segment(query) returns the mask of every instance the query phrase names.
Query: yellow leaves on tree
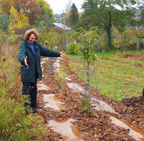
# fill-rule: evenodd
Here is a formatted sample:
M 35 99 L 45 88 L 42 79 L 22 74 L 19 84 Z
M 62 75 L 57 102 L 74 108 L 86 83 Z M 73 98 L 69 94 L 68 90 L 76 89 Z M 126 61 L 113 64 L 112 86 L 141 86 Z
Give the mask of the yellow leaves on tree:
M 68 11 L 67 9 L 66 13 L 69 18 L 71 14 L 69 9 Z
M 24 13 L 22 10 L 20 12 L 16 12 L 18 11 L 13 7 L 11 7 L 10 12 L 10 22 L 9 29 L 11 32 L 14 28 L 21 29 L 27 26 L 29 26 L 29 19 Z
M 114 46 L 114 47 L 118 49 L 121 48 L 122 43 L 122 39 L 118 37 L 114 39 L 113 38 L 112 42 Z
M 66 10 L 67 17 L 70 17 L 71 13 L 70 14 L 70 10 Z M 79 19 L 83 16 L 81 15 L 83 14 L 79 13 Z
M 0 10 L 2 10 L 2 11 L 7 13 L 10 14 L 11 5 L 12 6 L 18 11 L 16 12 L 20 12 L 22 9 L 23 11 L 29 19 L 29 23 L 32 25 L 36 22 L 37 18 L 37 16 L 41 16 L 41 11 L 37 3 L 36 4 L 36 0 L 0 0 Z
M 83 14 L 79 13 L 79 19 L 83 16 L 81 15 Z

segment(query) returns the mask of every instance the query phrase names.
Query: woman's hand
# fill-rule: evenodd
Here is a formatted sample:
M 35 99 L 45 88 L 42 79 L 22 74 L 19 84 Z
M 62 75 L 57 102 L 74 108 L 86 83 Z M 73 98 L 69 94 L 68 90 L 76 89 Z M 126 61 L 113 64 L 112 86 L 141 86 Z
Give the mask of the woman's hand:
M 63 60 L 64 59 L 66 58 L 66 54 L 64 53 L 62 52 L 64 51 L 60 52 L 60 56 Z
M 27 55 L 24 60 L 25 65 L 29 67 L 29 65 L 27 63 Z

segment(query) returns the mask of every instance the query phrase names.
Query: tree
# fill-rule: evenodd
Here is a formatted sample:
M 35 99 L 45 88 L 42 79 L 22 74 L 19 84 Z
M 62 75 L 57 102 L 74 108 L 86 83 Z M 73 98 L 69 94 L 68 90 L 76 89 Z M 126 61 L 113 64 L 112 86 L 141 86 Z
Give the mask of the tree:
M 71 14 L 69 10 L 67 10 L 66 13 L 69 18 Z
M 82 27 L 77 30 L 79 30 L 77 37 L 78 35 L 77 39 L 78 39 L 80 43 L 79 42 L 77 48 L 82 54 L 82 58 L 84 62 L 85 66 L 84 67 L 87 75 L 88 89 L 88 116 L 91 116 L 91 101 L 90 84 L 90 65 L 94 63 L 97 59 L 96 53 L 94 48 L 97 43 L 97 36 L 98 38 L 97 29 L 98 31 L 97 27 L 91 27 L 89 31 L 85 31 Z
M 18 13 L 16 9 L 13 7 L 11 7 L 10 12 L 10 17 L 9 15 L 10 19 L 9 29 L 11 36 L 11 38 L 13 38 L 15 33 L 14 28 L 21 29 L 27 26 L 29 26 L 29 20 L 27 16 L 26 16 L 22 10 Z
M 69 18 L 71 13 L 70 12 L 71 4 L 72 0 L 69 0 L 65 7 L 67 17 Z
M 108 47 L 112 49 L 113 47 L 112 43 L 112 39 L 111 32 L 112 26 L 114 26 L 118 29 L 121 30 L 125 29 L 126 26 L 129 22 L 132 26 L 134 20 L 133 18 L 134 14 L 133 5 L 136 4 L 137 1 L 136 0 L 130 1 L 132 0 L 88 0 L 83 4 L 82 8 L 84 9 L 84 13 L 79 24 L 79 28 L 81 26 L 86 28 L 87 29 L 88 29 L 93 26 L 99 26 L 97 27 L 101 30 L 99 31 L 106 31 L 107 35 L 107 39 Z M 118 7 L 120 8 L 117 8 Z
M 138 9 L 137 13 L 140 13 L 137 18 L 136 21 L 137 19 L 137 24 L 140 25 L 144 25 L 144 3 L 138 7 L 139 11 Z
M 57 32 L 55 32 L 55 30 L 53 28 L 49 30 L 51 31 L 47 31 L 47 30 L 43 28 L 42 30 L 41 28 L 40 34 L 43 35 L 39 37 L 41 38 L 39 39 L 41 44 L 44 46 L 45 46 L 45 42 L 49 48 L 52 49 L 54 48 L 52 47 L 55 47 L 59 44 L 60 40 L 60 38 Z
M 0 8 L 2 11 L 7 13 L 10 14 L 10 9 L 12 5 L 17 11 L 18 12 L 20 12 L 22 9 L 23 11 L 29 19 L 31 25 L 35 23 L 36 21 L 36 17 L 38 14 L 39 16 L 41 11 L 37 3 L 36 4 L 36 0 L 1 0 L 0 3 Z
M 40 36 L 41 35 L 39 39 L 41 45 L 42 43 L 43 46 L 47 46 L 49 49 L 53 49 L 53 50 L 57 49 L 57 45 L 59 44 L 60 40 L 60 38 L 57 32 L 56 33 L 53 27 L 50 31 L 48 31 L 44 28 L 41 28 L 40 32 Z M 50 75 L 51 66 L 50 65 L 50 57 L 46 63 L 46 66 L 48 70 L 48 75 Z
M 53 21 L 54 19 L 54 15 L 52 9 L 51 9 L 49 4 L 48 4 L 46 0 L 36 0 L 36 1 L 39 6 L 41 10 L 42 20 L 44 20 L 46 23 L 49 19 L 50 20 Z M 46 20 L 47 20 L 47 21 L 46 21 Z
M 73 3 L 70 10 L 70 20 L 72 25 L 74 25 L 78 22 L 79 18 L 78 10 L 75 4 Z
M 65 7 L 65 10 L 68 11 L 70 10 L 71 6 L 71 4 L 72 0 L 69 0 Z

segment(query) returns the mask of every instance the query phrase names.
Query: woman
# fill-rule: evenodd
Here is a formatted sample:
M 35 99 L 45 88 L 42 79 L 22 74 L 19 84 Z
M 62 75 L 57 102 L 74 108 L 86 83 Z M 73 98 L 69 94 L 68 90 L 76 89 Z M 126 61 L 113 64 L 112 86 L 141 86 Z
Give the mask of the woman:
M 37 79 L 42 80 L 42 72 L 40 64 L 40 58 L 41 56 L 50 57 L 60 57 L 65 58 L 65 55 L 62 51 L 61 53 L 56 51 L 50 50 L 48 48 L 44 47 L 37 42 L 36 40 L 37 40 L 39 36 L 38 32 L 34 29 L 29 29 L 31 30 L 27 30 L 25 34 L 25 39 L 21 44 L 19 50 L 18 58 L 20 63 L 21 63 L 21 80 L 23 84 L 22 90 L 22 94 L 24 95 L 28 95 L 30 102 L 31 103 L 24 103 L 24 106 L 29 108 L 31 109 L 33 113 L 38 112 L 32 108 L 43 108 L 36 104 L 37 89 L 36 82 L 37 84 Z

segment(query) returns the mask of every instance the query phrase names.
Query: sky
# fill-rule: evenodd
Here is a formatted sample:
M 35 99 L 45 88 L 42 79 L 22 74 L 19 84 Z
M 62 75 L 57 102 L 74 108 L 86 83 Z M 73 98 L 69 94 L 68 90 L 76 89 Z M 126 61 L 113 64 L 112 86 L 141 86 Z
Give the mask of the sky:
M 70 0 L 46 0 L 50 6 L 54 13 L 62 13 L 66 6 Z M 79 12 L 81 12 L 82 11 L 81 6 L 83 4 L 84 0 L 71 0 L 72 2 L 70 3 L 75 3 L 76 7 L 77 7 Z

